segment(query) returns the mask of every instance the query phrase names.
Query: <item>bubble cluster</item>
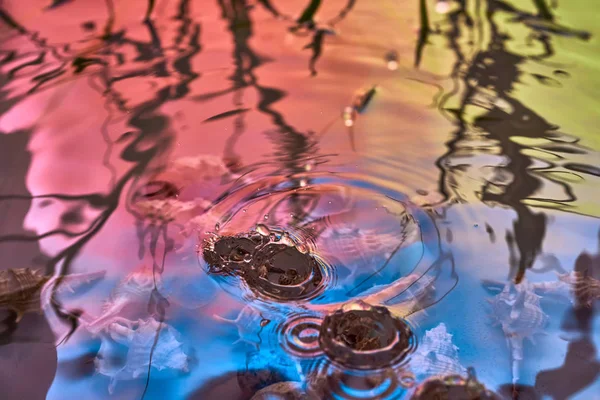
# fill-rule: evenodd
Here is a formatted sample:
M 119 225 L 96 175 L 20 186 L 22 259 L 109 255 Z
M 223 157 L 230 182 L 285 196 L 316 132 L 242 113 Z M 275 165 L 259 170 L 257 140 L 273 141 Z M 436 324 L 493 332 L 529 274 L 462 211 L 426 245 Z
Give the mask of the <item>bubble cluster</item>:
M 297 301 L 311 299 L 323 292 L 330 275 L 327 269 L 327 264 L 317 256 L 305 250 L 302 246 L 298 245 L 283 232 L 279 233 L 273 232 L 264 225 L 258 225 L 256 229 L 247 233 L 230 236 L 216 235 L 205 242 L 202 251 L 202 255 L 210 274 L 233 275 L 240 277 L 254 294 L 262 298 L 278 301 Z

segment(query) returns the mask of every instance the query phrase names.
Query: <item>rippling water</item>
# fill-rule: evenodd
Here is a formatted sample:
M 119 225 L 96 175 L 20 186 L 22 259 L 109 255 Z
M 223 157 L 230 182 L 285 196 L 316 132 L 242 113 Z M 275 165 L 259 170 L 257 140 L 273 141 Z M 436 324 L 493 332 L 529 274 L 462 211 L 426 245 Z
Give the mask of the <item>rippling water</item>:
M 600 296 L 599 116 L 600 64 L 596 6 L 585 0 L 378 0 L 166 0 L 148 1 L 32 0 L 0 2 L 0 219 L 0 313 L 0 388 L 5 399 L 403 399 L 543 399 L 597 399 L 600 391 L 600 324 L 595 312 Z

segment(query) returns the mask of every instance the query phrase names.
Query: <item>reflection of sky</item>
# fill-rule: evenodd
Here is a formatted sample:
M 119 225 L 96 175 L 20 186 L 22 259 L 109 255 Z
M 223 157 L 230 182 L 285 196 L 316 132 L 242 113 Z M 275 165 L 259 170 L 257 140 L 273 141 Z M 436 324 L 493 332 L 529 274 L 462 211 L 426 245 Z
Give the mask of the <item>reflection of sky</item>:
M 427 109 L 436 88 L 397 76 L 436 80 L 438 75 L 450 68 L 450 57 L 438 37 L 433 37 L 421 71 L 411 69 L 416 7 L 416 2 L 405 1 L 384 5 L 386 19 L 372 9 L 375 2 L 357 2 L 356 9 L 339 26 L 339 35 L 326 38 L 325 55 L 318 61 L 319 77 L 310 79 L 308 68 L 309 53 L 302 50 L 310 38 L 299 38 L 286 31 L 288 22 L 275 20 L 257 6 L 252 12 L 254 35 L 249 42 L 258 55 L 274 59 L 253 71 L 261 86 L 283 88 L 288 94 L 273 106 L 298 132 L 320 131 L 348 105 L 356 91 L 377 83 L 382 87 L 355 127 L 359 152 L 350 154 L 348 133 L 339 118 L 319 141 L 320 154 L 338 153 L 351 170 L 364 170 L 352 184 L 397 198 L 400 190 L 410 199 L 417 189 L 436 190 L 438 171 L 433 162 L 445 151 L 444 141 L 452 126 L 434 109 Z M 512 228 L 513 213 L 502 208 L 462 205 L 449 208 L 445 227 L 453 229 L 452 249 L 461 283 L 439 304 L 414 317 L 420 334 L 444 321 L 459 348 L 462 364 L 475 366 L 480 379 L 491 386 L 511 381 L 508 350 L 500 329 L 491 327 L 480 279 L 506 279 L 508 255 L 503 234 Z M 7 132 L 34 127 L 36 131 L 27 147 L 34 157 L 27 175 L 27 186 L 32 195 L 106 193 L 111 176 L 103 164 L 107 142 L 98 131 L 108 116 L 104 97 L 83 78 L 68 80 L 56 87 L 25 99 L 0 118 L 0 127 Z M 166 320 L 178 330 L 195 358 L 189 374 L 174 380 L 153 369 L 147 399 L 163 399 L 166 391 L 174 398 L 184 398 L 213 377 L 244 368 L 246 361 L 245 345 L 230 346 L 237 337 L 236 325 L 217 323 L 211 315 L 234 316 L 243 305 L 223 291 L 200 271 L 192 245 L 167 257 L 164 281 L 171 302 Z M 204 2 L 192 10 L 191 16 L 202 24 L 203 51 L 192 60 L 192 68 L 202 76 L 192 83 L 189 98 L 164 104 L 160 111 L 168 115 L 176 140 L 168 155 L 170 159 L 200 154 L 223 154 L 235 126 L 231 119 L 203 122 L 208 118 L 236 107 L 236 95 L 229 93 L 213 101 L 193 101 L 194 96 L 231 87 L 233 40 L 216 2 Z M 72 272 L 108 271 L 106 278 L 83 296 L 66 299 L 67 306 L 78 306 L 95 316 L 116 283 L 136 265 L 153 262 L 148 252 L 140 259 L 134 218 L 124 209 L 124 194 L 119 207 L 80 253 L 73 266 Z M 46 14 L 26 2 L 11 2 L 7 8 L 24 26 L 33 26 L 51 42 L 69 41 L 81 36 L 81 15 L 99 15 L 98 30 L 106 13 L 102 2 L 77 0 Z M 554 213 L 544 244 L 545 251 L 555 255 L 568 271 L 581 251 L 597 252 L 597 222 L 580 216 Z M 255 87 L 240 89 L 243 105 L 251 110 L 244 114 L 245 130 L 233 146 L 245 165 L 270 159 L 276 145 L 263 133 L 273 129 L 271 117 L 255 109 L 259 100 Z M 537 345 L 526 344 L 521 376 L 523 383 L 533 384 L 537 371 L 560 366 L 568 343 L 558 337 L 565 304 L 542 302 L 543 309 L 552 317 L 547 336 L 538 338 Z M 99 399 L 107 397 L 108 377 L 98 376 L 72 380 L 59 371 L 47 398 L 62 399 L 65 395 Z M 41 208 L 39 199 L 33 202 L 24 226 L 40 235 L 60 226 L 58 215 L 74 204 L 60 202 Z M 167 84 L 159 78 L 147 74 L 115 85 L 133 107 L 151 98 L 156 88 Z M 130 28 L 126 34 L 140 41 L 149 41 L 147 31 L 139 22 L 146 2 L 117 2 L 117 26 Z M 67 362 L 98 348 L 82 331 L 58 350 L 59 362 Z M 459 184 L 469 202 L 477 202 L 476 192 L 482 184 L 480 165 L 497 163 L 482 156 L 465 161 L 476 166 Z M 166 44 L 177 34 L 168 18 L 176 11 L 172 3 L 157 2 L 156 25 Z M 40 240 L 44 253 L 53 256 L 74 242 L 62 235 Z M 117 113 L 109 118 L 108 138 L 115 142 L 128 129 L 126 116 Z M 118 382 L 116 398 L 134 398 L 142 392 L 144 381 Z M 590 122 L 566 114 L 551 121 L 566 125 L 566 131 L 582 134 Z M 114 143 L 109 161 L 120 177 L 132 166 L 118 157 L 125 144 Z M 400 71 L 387 71 L 382 56 L 392 47 L 400 53 Z M 553 107 L 565 94 L 532 101 L 541 109 L 548 103 Z M 417 247 L 408 247 L 392 267 L 397 273 L 402 260 L 410 259 Z M 335 15 L 334 6 L 340 2 L 324 2 L 321 19 Z M 84 206 L 82 225 L 94 219 L 98 211 Z M 299 13 L 304 2 L 285 1 L 288 13 Z M 486 221 L 496 232 L 497 244 L 491 244 L 483 227 Z M 527 275 L 533 281 L 556 280 L 552 273 Z M 600 389 L 600 382 L 577 397 L 586 400 Z M 17 48 L 23 43 L 18 38 L 2 45 Z M 581 185 L 586 198 L 593 198 L 589 185 Z M 132 63 L 115 72 L 123 73 L 138 65 Z M 524 98 L 530 97 L 531 87 L 523 87 Z M 132 48 L 126 48 L 127 58 L 134 55 Z M 285 357 L 283 350 L 275 349 L 275 353 Z

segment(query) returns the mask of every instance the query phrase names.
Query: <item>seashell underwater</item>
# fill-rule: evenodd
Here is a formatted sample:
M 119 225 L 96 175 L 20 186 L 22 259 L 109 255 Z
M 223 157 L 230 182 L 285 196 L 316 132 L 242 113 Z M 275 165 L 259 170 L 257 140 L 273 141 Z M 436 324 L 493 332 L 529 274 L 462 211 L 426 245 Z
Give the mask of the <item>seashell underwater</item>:
M 245 305 L 240 311 L 235 319 L 230 319 L 215 315 L 212 316 L 217 320 L 227 324 L 231 324 L 235 326 L 238 332 L 239 338 L 232 343 L 234 344 L 242 342 L 250 344 L 258 348 L 262 341 L 260 335 L 263 328 L 271 322 L 271 316 L 266 311 L 262 311 L 251 305 Z
M 86 325 L 87 330 L 93 334 L 97 334 L 111 324 L 114 320 L 129 319 L 136 319 L 145 315 L 153 290 L 160 290 L 162 285 L 159 273 L 155 274 L 152 268 L 145 265 L 141 265 L 120 281 L 112 291 L 109 297 L 103 305 L 100 316 L 89 321 Z
M 250 400 L 316 400 L 303 391 L 301 382 L 279 382 L 262 389 L 257 392 Z
M 168 370 L 178 372 L 188 372 L 188 356 L 184 350 L 183 345 L 179 340 L 180 335 L 172 326 L 156 321 L 153 317 L 145 320 L 132 321 L 124 320 L 110 323 L 102 335 L 102 342 L 94 363 L 98 373 L 110 377 L 109 392 L 112 394 L 118 381 L 136 379 L 149 373 L 150 366 L 158 371 Z
M 523 340 L 528 339 L 534 344 L 534 335 L 539 334 L 543 334 L 543 330 L 546 326 L 549 320 L 548 316 L 542 309 L 540 303 L 540 296 L 534 293 L 534 286 L 526 282 L 519 284 L 508 283 L 498 295 L 488 300 L 491 303 L 492 313 L 491 317 L 500 325 L 507 340 L 510 353 L 512 368 L 512 379 L 515 384 L 519 379 L 519 371 L 520 361 L 523 360 Z
M 420 340 L 419 345 L 412 356 L 409 364 L 416 377 L 420 379 L 431 376 L 439 376 L 456 374 L 463 375 L 467 372 L 466 368 L 461 365 L 458 354 L 458 347 L 453 344 L 452 339 L 452 335 L 448 333 L 445 323 L 440 323 L 438 326 L 430 330 L 426 331 L 424 338 Z
M 55 289 L 58 293 L 67 291 L 74 292 L 77 288 L 90 282 L 101 278 L 105 275 L 105 271 L 91 273 L 73 274 L 60 277 L 56 277 L 48 275 L 44 275 L 38 270 L 27 268 L 19 268 L 0 271 L 0 308 L 12 309 L 17 315 L 16 320 L 18 323 L 26 312 L 37 312 L 41 313 L 49 304 L 51 298 L 50 293 L 47 293 L 50 288 Z M 61 285 L 56 285 L 59 281 Z

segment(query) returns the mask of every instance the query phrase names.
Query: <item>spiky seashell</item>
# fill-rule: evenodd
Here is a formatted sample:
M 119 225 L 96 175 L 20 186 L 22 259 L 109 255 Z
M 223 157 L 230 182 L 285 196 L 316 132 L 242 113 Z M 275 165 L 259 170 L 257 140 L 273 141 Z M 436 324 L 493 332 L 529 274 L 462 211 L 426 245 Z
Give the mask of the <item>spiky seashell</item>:
M 458 355 L 458 347 L 452 343 L 452 335 L 448 333 L 445 324 L 441 323 L 436 327 L 427 331 L 416 352 L 411 358 L 410 367 L 417 377 L 439 376 L 456 374 L 463 375 L 468 371 L 460 363 Z
M 244 306 L 235 319 L 229 319 L 216 315 L 212 316 L 216 319 L 226 323 L 233 324 L 237 327 L 239 338 L 233 344 L 244 342 L 248 343 L 258 348 L 261 342 L 260 333 L 265 326 L 271 322 L 268 315 L 263 311 L 260 311 L 256 308 L 250 305 Z
M 40 293 L 44 285 L 50 278 L 42 274 L 37 270 L 33 270 L 29 268 L 20 268 L 0 271 L 0 308 L 10 308 L 17 313 L 17 319 L 20 320 L 25 312 L 41 311 L 40 300 Z
M 308 394 L 303 391 L 301 382 L 279 382 L 259 390 L 250 400 L 307 400 L 311 399 Z
M 94 361 L 97 372 L 110 377 L 109 393 L 113 393 L 117 381 L 134 379 L 147 374 L 150 367 L 160 370 L 188 371 L 188 355 L 184 352 L 182 343 L 178 340 L 179 334 L 174 328 L 167 324 L 158 322 L 153 317 L 146 320 L 139 320 L 135 322 L 126 320 L 111 323 L 107 328 L 102 338 L 102 344 Z
M 574 302 L 576 300 L 589 307 L 597 300 L 600 299 L 600 280 L 599 280 L 576 271 L 571 272 L 571 273 L 559 275 L 559 280 L 568 286 L 573 297 Z
M 160 178 L 172 182 L 178 186 L 184 186 L 192 183 L 201 181 L 227 177 L 231 175 L 231 171 L 227 167 L 223 160 L 220 157 L 208 154 L 198 155 L 199 156 L 183 157 L 173 160 L 167 167 L 165 171 L 161 174 Z
M 172 221 L 178 218 L 184 217 L 188 214 L 190 218 L 193 214 L 205 211 L 211 204 L 211 202 L 203 199 L 197 199 L 193 201 L 180 201 L 176 199 L 165 199 L 163 200 L 149 200 L 139 201 L 135 203 L 134 208 L 144 217 L 152 220 L 156 220 L 166 222 Z
M 0 271 L 0 308 L 6 308 L 11 309 L 17 313 L 17 323 L 26 312 L 41 312 L 50 302 L 51 294 L 47 289 L 52 288 L 59 292 L 66 290 L 73 292 L 79 286 L 100 278 L 104 276 L 105 271 L 93 273 L 74 274 L 61 277 L 55 277 L 43 275 L 40 271 L 29 268 L 19 268 Z M 60 282 L 60 285 L 55 285 Z
M 540 306 L 540 296 L 534 293 L 533 286 L 526 284 L 517 284 L 509 283 L 504 288 L 497 296 L 490 300 L 492 307 L 493 318 L 500 324 L 505 335 L 510 349 L 513 379 L 513 383 L 517 382 L 519 378 L 519 364 L 523 357 L 523 340 L 526 338 L 533 342 L 535 334 L 541 334 L 549 319 Z
M 153 289 L 161 290 L 162 286 L 160 274 L 154 273 L 153 268 L 143 265 L 129 274 L 114 288 L 109 297 L 102 307 L 101 315 L 97 318 L 91 321 L 86 327 L 92 334 L 96 334 L 116 320 L 121 320 L 124 318 L 137 318 L 140 312 L 146 312 Z

